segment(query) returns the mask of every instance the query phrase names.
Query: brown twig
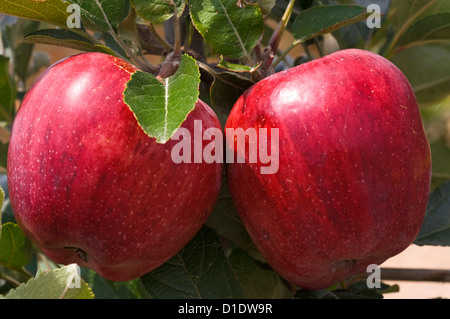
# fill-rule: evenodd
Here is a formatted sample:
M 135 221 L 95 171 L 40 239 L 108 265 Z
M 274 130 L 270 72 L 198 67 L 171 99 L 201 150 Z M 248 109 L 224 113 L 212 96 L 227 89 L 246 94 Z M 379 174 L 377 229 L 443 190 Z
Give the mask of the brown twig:
M 382 280 L 395 281 L 403 281 L 436 282 L 450 282 L 450 270 L 440 269 L 412 269 L 390 268 L 381 268 L 380 271 Z

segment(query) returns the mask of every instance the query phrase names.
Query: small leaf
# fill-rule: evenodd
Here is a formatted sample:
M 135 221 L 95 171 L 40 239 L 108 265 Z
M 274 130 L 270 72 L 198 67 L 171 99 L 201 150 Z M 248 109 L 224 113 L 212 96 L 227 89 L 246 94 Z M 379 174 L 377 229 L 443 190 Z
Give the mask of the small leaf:
M 69 4 L 67 1 L 59 0 L 47 0 L 43 1 L 29 0 L 0 0 L 0 12 L 5 14 L 48 23 L 63 27 L 67 27 L 67 20 L 73 12 L 67 12 L 67 8 Z
M 392 24 L 396 33 L 403 29 L 407 24 L 411 24 L 418 16 L 423 9 L 429 6 L 432 2 L 436 3 L 436 0 L 404 0 L 402 1 L 391 1 L 391 6 L 390 11 L 395 13 L 392 20 Z M 446 0 L 443 1 L 446 2 Z
M 260 65 L 259 63 L 257 66 L 253 67 L 245 65 L 238 64 L 232 63 L 223 59 L 223 55 L 222 57 L 221 55 L 219 63 L 216 65 L 219 67 L 230 71 L 237 72 L 246 72 L 251 73 L 255 71 Z
M 195 26 L 204 39 L 213 48 L 213 53 L 222 55 L 232 58 L 240 58 L 244 56 L 248 56 L 251 51 L 257 44 L 263 32 L 264 26 L 264 20 L 260 9 L 258 5 L 248 4 L 244 6 L 238 6 L 236 0 L 193 0 L 189 2 L 191 18 Z
M 167 298 L 184 298 L 189 299 L 212 298 L 216 299 L 233 298 L 243 298 L 243 293 L 225 256 L 219 239 L 216 233 L 207 227 L 203 227 L 193 239 L 178 253 L 171 259 L 160 267 L 141 278 L 146 289 L 152 298 L 162 299 Z
M 0 264 L 8 268 L 20 269 L 29 263 L 32 257 L 33 253 L 33 248 L 32 244 L 29 240 L 24 234 L 17 224 L 9 222 L 2 225 L 1 235 L 0 242 Z
M 292 28 L 294 38 L 298 41 L 302 42 L 320 35 L 333 32 L 345 26 L 364 20 L 370 15 L 364 7 L 353 5 L 329 5 L 327 6 L 316 6 L 301 12 L 295 18 Z
M 410 45 L 415 42 L 416 46 L 428 41 L 439 40 L 450 40 L 450 13 L 440 13 L 431 15 L 426 17 L 419 20 L 411 26 L 403 36 L 398 40 L 397 46 L 401 46 Z
M 93 299 L 94 295 L 89 287 L 79 276 L 77 265 L 71 264 L 40 275 L 35 278 L 32 278 L 17 288 L 9 292 L 5 297 L 7 299 Z
M 447 182 L 432 192 L 429 198 L 426 216 L 420 231 L 413 244 L 420 245 L 450 246 L 450 182 Z
M 436 13 L 449 12 L 450 12 L 450 2 L 446 0 L 438 0 L 432 5 L 421 15 L 422 17 L 425 16 Z
M 16 90 L 15 82 L 10 75 L 9 70 L 9 58 L 0 54 L 0 121 L 3 121 L 11 123 L 12 121 L 12 114 L 15 106 Z
M 199 93 L 200 74 L 195 60 L 188 55 L 184 55 L 181 60 L 177 72 L 172 76 L 164 79 L 162 84 L 154 75 L 138 71 L 133 74 L 124 92 L 124 101 L 134 113 L 139 123 L 145 132 L 151 137 L 155 137 L 158 143 L 164 143 L 168 141 L 184 121 L 189 113 L 193 110 L 198 99 Z
M 130 0 L 137 13 L 145 20 L 155 24 L 161 23 L 167 20 L 173 16 L 174 12 L 174 5 L 170 4 L 168 0 L 155 0 L 151 1 L 145 0 Z M 186 0 L 174 0 L 177 6 L 177 10 L 179 17 L 183 12 L 184 8 L 186 4 Z
M 24 41 L 33 43 L 37 43 L 54 45 L 66 47 L 78 50 L 85 51 L 101 52 L 109 54 L 114 55 L 114 52 L 109 48 L 105 46 L 92 43 L 90 40 L 78 34 L 68 30 L 62 29 L 42 29 L 35 32 L 33 32 L 25 36 Z

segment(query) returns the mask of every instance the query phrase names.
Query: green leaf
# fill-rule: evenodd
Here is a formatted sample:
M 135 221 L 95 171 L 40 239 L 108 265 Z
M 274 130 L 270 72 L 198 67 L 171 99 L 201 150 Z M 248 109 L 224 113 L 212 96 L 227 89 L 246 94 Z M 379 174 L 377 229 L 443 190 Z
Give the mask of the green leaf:
M 145 20 L 155 24 L 161 23 L 167 20 L 173 16 L 174 12 L 174 6 L 170 4 L 168 0 L 155 0 L 151 1 L 145 0 L 130 0 L 137 13 Z M 186 4 L 186 0 L 175 0 L 174 2 L 176 3 L 178 15 L 181 16 L 182 13 Z
M 320 35 L 333 32 L 345 26 L 364 20 L 370 15 L 364 7 L 353 5 L 329 5 L 327 6 L 316 6 L 301 12 L 297 15 L 292 26 L 293 36 L 298 41 L 303 42 Z
M 1 235 L 0 242 L 0 264 L 8 268 L 18 269 L 22 268 L 29 263 L 32 257 L 33 253 L 33 248 L 32 244 L 29 240 L 24 234 L 17 224 L 8 222 L 2 225 Z
M 86 38 L 81 35 L 68 30 L 62 29 L 43 29 L 33 32 L 25 36 L 24 41 L 33 43 L 37 43 L 54 45 L 66 47 L 78 50 L 85 51 L 101 52 L 109 54 L 114 55 L 114 53 L 110 48 L 105 46 L 92 43 L 89 39 Z
M 48 23 L 63 27 L 67 27 L 67 20 L 73 12 L 67 12 L 67 8 L 69 4 L 67 1 L 59 0 L 44 0 L 46 1 L 38 0 L 2 0 L 0 3 L 0 12 L 5 14 Z
M 31 20 L 22 18 L 17 18 L 15 22 L 4 26 L 3 33 L 6 37 L 6 41 L 13 51 L 14 70 L 14 74 L 16 78 L 16 82 L 22 81 L 22 83 L 26 83 L 29 74 L 28 73 L 34 48 L 33 44 L 23 42 L 23 38 L 26 34 L 37 30 L 41 24 L 41 22 Z
M 248 4 L 240 7 L 236 4 L 236 0 L 193 0 L 189 2 L 191 19 L 199 32 L 208 44 L 212 47 L 213 53 L 232 58 L 248 57 L 251 51 L 258 42 L 263 32 L 264 26 L 264 20 L 259 5 Z
M 79 276 L 76 264 L 72 264 L 54 270 L 47 273 L 40 274 L 34 278 L 32 278 L 17 288 L 9 292 L 5 297 L 7 299 L 93 299 L 94 295 L 89 287 Z
M 234 248 L 229 258 L 229 262 L 235 274 L 244 293 L 244 298 L 249 299 L 284 299 L 292 297 L 292 292 L 287 287 L 281 279 L 279 275 L 265 265 L 256 261 L 247 254 L 244 250 L 238 248 Z
M 16 91 L 16 85 L 9 72 L 9 58 L 0 54 L 0 122 L 3 121 L 7 122 L 12 123 L 12 114 L 14 110 L 15 105 Z
M 419 17 L 421 13 L 432 5 L 438 1 L 436 0 L 403 0 L 399 1 L 391 1 L 390 13 L 393 27 L 395 32 L 398 33 L 408 27 Z
M 415 46 L 402 51 L 393 56 L 391 60 L 406 76 L 410 82 L 420 103 L 424 105 L 435 103 L 447 97 L 450 93 L 450 44 L 429 44 L 427 45 Z
M 441 40 L 445 40 L 450 41 L 450 12 L 445 13 L 440 13 L 427 16 L 419 20 L 412 25 L 402 36 L 397 43 L 397 46 L 404 46 L 408 45 L 411 46 L 411 44 L 418 45 L 431 41 Z
M 157 299 L 176 298 L 196 299 L 205 298 L 223 299 L 228 298 L 243 298 L 243 293 L 226 258 L 219 238 L 215 232 L 207 227 L 203 227 L 193 239 L 179 252 L 171 259 L 160 267 L 141 278 L 144 285 L 150 296 Z
M 237 72 L 246 72 L 251 73 L 255 71 L 259 66 L 261 64 L 259 64 L 255 67 L 244 65 L 232 63 L 223 59 L 223 55 L 222 57 L 221 55 L 219 63 L 216 65 L 219 67 L 230 71 Z
M 424 12 L 422 16 L 426 16 L 432 14 L 446 12 L 450 12 L 450 2 L 447 0 L 438 0 Z
M 92 270 L 87 268 L 81 267 L 81 276 L 86 282 L 89 286 L 94 294 L 96 299 L 144 299 L 147 297 L 146 292 L 140 279 L 136 279 L 123 282 L 117 282 L 108 280 L 102 277 Z
M 68 0 L 70 3 L 79 5 L 81 9 L 81 15 L 83 23 L 85 24 L 87 28 L 96 31 L 110 31 L 109 24 L 116 31 L 119 24 L 126 16 L 128 5 L 126 0 Z
M 427 209 L 426 216 L 420 231 L 413 244 L 420 245 L 450 246 L 450 214 L 448 213 L 450 210 L 450 182 L 447 182 L 432 192 L 429 198 Z
M 200 74 L 195 59 L 185 54 L 181 60 L 177 71 L 173 76 L 163 79 L 161 83 L 154 75 L 139 71 L 133 74 L 124 92 L 124 101 L 134 113 L 140 125 L 149 136 L 156 138 L 158 143 L 164 143 L 168 141 L 184 121 L 189 113 L 193 110 L 198 99 L 199 93 Z
M 225 176 L 224 176 L 220 193 L 214 209 L 206 223 L 207 226 L 213 229 L 221 236 L 225 238 L 248 253 L 254 258 L 260 261 L 264 261 L 262 256 L 254 244 L 240 218 L 235 208 L 227 185 Z

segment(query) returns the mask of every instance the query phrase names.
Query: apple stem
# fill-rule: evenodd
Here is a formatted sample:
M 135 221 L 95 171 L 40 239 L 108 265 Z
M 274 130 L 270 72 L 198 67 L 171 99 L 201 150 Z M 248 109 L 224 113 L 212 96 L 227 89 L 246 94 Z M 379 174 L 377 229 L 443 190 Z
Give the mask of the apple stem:
M 281 53 L 281 55 L 277 57 L 277 59 L 272 63 L 272 67 L 275 68 L 285 57 L 292 49 L 301 43 L 302 42 L 298 40 L 294 40 L 289 47 Z
M 182 54 L 181 51 L 181 31 L 180 22 L 179 20 L 177 6 L 175 2 L 171 0 L 168 0 L 169 4 L 173 6 L 174 10 L 174 45 L 173 50 L 174 56 L 179 56 L 180 58 Z
M 166 78 L 173 75 L 177 70 L 182 56 L 181 35 L 181 30 L 177 7 L 176 3 L 172 0 L 167 0 L 169 5 L 173 6 L 174 12 L 173 20 L 174 22 L 174 41 L 173 50 L 167 56 L 165 60 L 161 65 L 159 71 L 156 76 L 157 79 L 163 83 L 162 79 Z
M 272 54 L 268 54 L 262 64 L 262 68 L 268 68 L 271 66 L 275 56 L 276 51 L 277 51 L 282 38 L 282 36 L 286 28 L 294 8 L 295 0 L 290 0 L 282 17 L 279 23 L 273 33 L 270 39 L 268 44 L 268 48 Z

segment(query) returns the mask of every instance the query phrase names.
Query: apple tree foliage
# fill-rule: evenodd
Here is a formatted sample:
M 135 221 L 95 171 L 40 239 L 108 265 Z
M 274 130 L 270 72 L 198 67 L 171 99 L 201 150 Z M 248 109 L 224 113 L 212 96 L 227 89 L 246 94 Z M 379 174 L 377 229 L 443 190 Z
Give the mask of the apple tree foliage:
M 138 66 L 143 71 L 134 73 L 123 96 L 146 133 L 164 143 L 181 124 L 199 96 L 211 106 L 223 122 L 237 98 L 250 86 L 270 74 L 345 48 L 361 48 L 375 52 L 391 60 L 406 74 L 417 96 L 432 149 L 433 163 L 432 192 L 429 199 L 426 219 L 414 245 L 450 246 L 450 132 L 448 128 L 450 109 L 450 2 L 446 0 L 290 0 L 153 0 L 45 0 L 2 0 L 0 4 L 0 165 L 1 180 L 0 203 L 0 298 L 382 298 L 384 293 L 398 289 L 384 285 L 379 289 L 369 290 L 361 276 L 318 292 L 303 291 L 287 283 L 269 267 L 253 244 L 235 210 L 225 182 L 212 215 L 194 239 L 165 264 L 141 278 L 121 283 L 107 281 L 90 270 L 82 268 L 78 284 L 73 288 L 74 274 L 73 265 L 63 266 L 54 264 L 35 248 L 16 224 L 8 199 L 6 164 L 9 136 L 18 105 L 30 85 L 30 78 L 49 65 L 49 57 L 35 44 L 46 44 L 65 47 L 79 51 L 95 51 L 116 55 Z M 156 98 L 166 91 L 167 99 Z

